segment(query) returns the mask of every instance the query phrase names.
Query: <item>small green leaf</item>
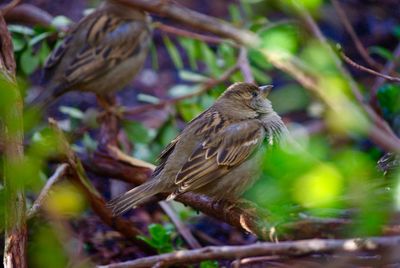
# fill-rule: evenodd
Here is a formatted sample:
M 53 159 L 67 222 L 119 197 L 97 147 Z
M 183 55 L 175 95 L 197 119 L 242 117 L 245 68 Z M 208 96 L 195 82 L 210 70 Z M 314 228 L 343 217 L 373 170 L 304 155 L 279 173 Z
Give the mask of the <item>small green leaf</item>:
M 49 46 L 48 46 L 47 42 L 43 42 L 41 46 L 39 52 L 39 56 L 38 54 L 41 64 L 44 65 L 51 51 L 50 50 Z
M 17 52 L 22 51 L 26 44 L 26 40 L 22 37 L 19 35 L 13 35 L 12 38 L 12 40 L 14 52 Z
M 190 82 L 195 82 L 200 83 L 208 80 L 209 78 L 199 73 L 197 73 L 189 71 L 184 70 L 180 70 L 179 72 L 179 76 L 182 80 Z
M 272 79 L 271 78 L 267 73 L 267 72 L 261 70 L 255 67 L 251 67 L 251 70 L 254 77 L 256 81 L 260 84 L 266 84 L 270 83 Z
M 28 43 L 29 46 L 33 46 L 45 39 L 53 33 L 49 32 L 45 32 L 43 33 L 42 33 L 33 37 Z
M 122 125 L 128 136 L 130 140 L 136 143 L 147 143 L 151 141 L 154 138 L 155 134 L 154 129 L 153 131 L 149 129 L 148 129 L 142 124 L 138 122 L 130 121 L 124 121 Z
M 39 64 L 39 57 L 38 55 L 34 55 L 31 48 L 29 46 L 22 54 L 20 60 L 20 62 L 21 68 L 24 73 L 24 74 L 29 75 L 33 73 L 37 68 Z
M 192 70 L 196 70 L 198 69 L 197 60 L 196 44 L 196 40 L 180 37 L 182 38 L 178 38 L 178 40 L 181 46 L 184 48 L 187 55 L 189 61 L 190 67 Z
M 231 21 L 235 23 L 238 23 L 242 21 L 242 16 L 240 11 L 237 5 L 233 4 L 229 4 L 229 8 L 228 6 L 230 17 L 231 17 Z
M 394 116 L 395 114 L 399 114 L 400 112 L 400 86 L 396 84 L 386 84 L 379 88 L 377 95 L 378 101 L 381 108 L 385 116 L 385 117 L 390 118 Z
M 400 25 L 396 25 L 392 31 L 393 35 L 398 39 L 400 39 Z
M 217 64 L 217 59 L 214 53 L 206 43 L 202 42 L 201 44 L 200 42 L 200 46 L 202 58 L 204 62 L 207 66 L 209 70 L 209 74 L 210 73 L 214 76 L 218 76 L 221 72 L 218 67 Z
M 10 25 L 9 24 L 8 29 L 11 33 L 19 33 L 19 34 L 32 36 L 35 33 L 34 30 L 28 27 L 20 25 Z
M 80 109 L 73 107 L 65 106 L 61 106 L 59 109 L 61 113 L 65 114 L 71 117 L 71 118 L 78 119 L 83 119 L 84 115 L 84 114 Z
M 219 266 L 217 261 L 214 261 L 209 260 L 205 261 L 202 261 L 200 264 L 200 268 L 218 268 Z
M 151 95 L 140 93 L 137 97 L 138 101 L 144 102 L 152 104 L 156 104 L 160 102 L 159 98 L 156 97 Z
M 172 60 L 174 64 L 177 69 L 182 69 L 183 67 L 183 63 L 182 59 L 178 50 L 172 41 L 166 36 L 164 36 L 163 39 L 165 45 Z
M 383 47 L 379 46 L 373 46 L 368 48 L 371 54 L 375 54 L 389 61 L 393 60 L 393 55 L 391 51 Z
M 150 50 L 151 56 L 152 67 L 154 70 L 158 70 L 159 69 L 158 54 L 156 46 L 155 47 L 154 42 L 151 42 Z

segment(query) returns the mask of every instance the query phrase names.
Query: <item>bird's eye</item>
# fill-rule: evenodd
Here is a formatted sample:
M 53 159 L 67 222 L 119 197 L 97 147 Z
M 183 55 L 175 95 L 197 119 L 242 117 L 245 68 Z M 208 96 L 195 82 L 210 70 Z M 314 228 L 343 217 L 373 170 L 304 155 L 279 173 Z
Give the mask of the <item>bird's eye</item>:
M 252 97 L 256 98 L 257 96 L 258 98 L 258 92 L 254 91 L 252 93 Z

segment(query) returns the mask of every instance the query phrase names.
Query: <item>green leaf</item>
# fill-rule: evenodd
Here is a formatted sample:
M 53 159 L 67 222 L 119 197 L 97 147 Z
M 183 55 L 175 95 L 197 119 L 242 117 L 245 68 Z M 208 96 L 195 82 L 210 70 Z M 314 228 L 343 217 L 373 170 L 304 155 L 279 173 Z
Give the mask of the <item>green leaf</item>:
M 40 48 L 38 56 L 39 56 L 40 61 L 42 65 L 44 65 L 51 51 L 50 50 L 49 46 L 48 46 L 47 42 L 43 42 Z
M 138 236 L 138 238 L 144 241 L 148 244 L 156 249 L 159 253 L 163 253 L 172 252 L 174 249 L 172 244 L 171 233 L 170 231 L 169 231 L 163 226 L 159 224 L 150 224 L 148 227 L 150 237 L 140 236 Z
M 72 118 L 82 120 L 84 116 L 84 114 L 80 109 L 73 107 L 65 106 L 61 106 L 59 109 L 61 113 L 65 114 L 71 117 Z
M 32 50 L 29 46 L 22 54 L 20 60 L 20 62 L 21 68 L 24 73 L 24 74 L 29 75 L 31 74 L 36 70 L 39 65 L 40 61 L 39 60 L 39 56 L 33 54 Z
M 8 29 L 11 33 L 19 33 L 19 34 L 32 36 L 35 33 L 34 30 L 28 27 L 20 25 L 10 25 L 9 24 Z
M 198 69 L 197 60 L 196 41 L 197 40 L 186 38 L 180 37 L 182 38 L 178 38 L 178 40 L 180 44 L 184 49 L 187 55 L 189 61 L 190 67 L 192 70 L 196 70 Z
M 400 25 L 396 25 L 392 31 L 393 34 L 396 38 L 400 39 Z
M 369 47 L 368 49 L 371 54 L 375 54 L 389 61 L 394 60 L 393 55 L 391 51 L 383 47 L 379 46 L 371 46 L 373 47 Z
M 282 55 L 293 54 L 298 50 L 299 44 L 299 39 L 298 41 L 299 36 L 297 28 L 290 24 L 281 24 L 274 27 L 264 29 L 259 32 L 259 35 L 261 39 L 261 49 L 269 52 L 270 53 L 277 53 Z
M 207 44 L 202 42 L 200 45 L 201 55 L 204 63 L 206 63 L 208 69 L 210 74 L 215 77 L 219 75 L 221 72 L 217 65 L 217 59 L 214 53 Z
M 164 43 L 171 58 L 174 64 L 177 69 L 182 69 L 183 67 L 183 63 L 182 59 L 178 50 L 171 40 L 166 36 L 164 36 L 163 39 Z
M 179 76 L 182 80 L 190 82 L 194 82 L 199 83 L 206 81 L 209 79 L 207 76 L 202 75 L 202 74 L 189 71 L 185 70 L 180 70 L 179 72 Z
M 378 101 L 381 108 L 386 118 L 390 118 L 394 116 L 395 115 L 400 113 L 400 85 L 394 84 L 386 84 L 379 88 L 377 95 Z
M 156 97 L 151 95 L 140 93 L 137 97 L 138 101 L 145 102 L 152 104 L 156 104 L 160 102 L 159 98 Z
M 14 52 L 17 52 L 22 51 L 26 44 L 26 42 L 25 38 L 24 38 L 19 35 L 12 35 L 12 40 Z
M 238 23 L 242 21 L 242 16 L 240 11 L 237 5 L 233 4 L 229 4 L 229 8 L 228 6 L 230 17 L 231 17 L 231 21 L 235 23 Z
M 151 141 L 154 138 L 155 134 L 154 130 L 147 129 L 144 125 L 138 122 L 130 121 L 124 121 L 122 125 L 128 136 L 130 140 L 136 143 L 147 143 Z
M 185 96 L 194 92 L 195 90 L 195 86 L 179 84 L 178 84 L 174 86 L 168 92 L 170 96 L 174 97 L 178 97 Z
M 28 43 L 29 46 L 33 46 L 45 39 L 49 36 L 53 34 L 50 32 L 45 32 L 43 33 L 42 33 L 33 37 Z
M 200 264 L 200 268 L 218 268 L 219 266 L 217 261 L 214 261 L 209 260 L 205 261 L 202 261 Z
M 151 57 L 152 67 L 154 70 L 158 70 L 159 69 L 158 54 L 157 49 L 154 43 L 155 42 L 151 42 L 150 50 L 151 54 Z
M 226 68 L 235 65 L 237 60 L 236 51 L 236 49 L 231 46 L 231 45 L 227 43 L 223 43 L 218 46 L 218 56 L 222 58 L 224 61 L 224 67 Z
M 266 84 L 270 83 L 272 79 L 271 78 L 266 72 L 259 69 L 255 67 L 251 67 L 251 70 L 254 77 L 256 81 L 260 84 Z

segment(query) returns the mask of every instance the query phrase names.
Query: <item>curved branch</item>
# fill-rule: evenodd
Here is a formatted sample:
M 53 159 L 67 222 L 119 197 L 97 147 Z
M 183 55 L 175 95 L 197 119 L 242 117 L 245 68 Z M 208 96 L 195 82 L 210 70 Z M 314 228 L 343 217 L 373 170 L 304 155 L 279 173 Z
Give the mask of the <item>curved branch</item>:
M 151 257 L 147 257 L 136 260 L 102 266 L 98 268 L 131 268 L 152 267 L 159 264 L 164 267 L 180 264 L 191 264 L 200 262 L 204 260 L 233 260 L 247 257 L 280 255 L 281 256 L 294 256 L 305 255 L 315 253 L 321 253 L 338 251 L 347 252 L 376 251 L 391 248 L 397 249 L 400 245 L 400 235 L 393 237 L 375 237 L 363 239 L 359 238 L 347 239 L 316 239 L 297 241 L 291 241 L 276 243 L 271 243 L 265 242 L 242 246 L 212 246 L 194 250 L 183 250 L 172 253 L 159 255 Z

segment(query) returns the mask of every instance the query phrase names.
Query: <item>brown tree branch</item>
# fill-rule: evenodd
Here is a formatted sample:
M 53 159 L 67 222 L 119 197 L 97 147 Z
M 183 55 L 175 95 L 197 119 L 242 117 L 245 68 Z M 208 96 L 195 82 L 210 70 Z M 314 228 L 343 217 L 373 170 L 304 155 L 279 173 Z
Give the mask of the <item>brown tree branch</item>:
M 105 202 L 100 193 L 96 190 L 88 179 L 85 171 L 80 160 L 77 157 L 71 148 L 59 126 L 58 128 L 57 122 L 50 118 L 49 122 L 51 127 L 56 134 L 59 145 L 61 150 L 65 156 L 70 167 L 69 170 L 69 177 L 81 190 L 84 194 L 93 210 L 106 225 L 120 232 L 133 241 L 142 250 L 150 255 L 155 254 L 155 250 L 141 240 L 136 237 L 143 234 L 140 231 L 134 227 L 132 223 L 120 217 L 114 217 L 109 209 L 105 206 Z
M 229 40 L 214 36 L 205 35 L 186 30 L 167 25 L 160 22 L 156 22 L 155 24 L 156 28 L 157 28 L 164 32 L 179 36 L 188 37 L 188 38 L 200 40 L 207 43 L 218 44 L 225 43 L 223 42 L 228 42 Z M 231 43 L 235 46 L 237 44 Z
M 123 4 L 144 10 L 182 22 L 191 27 L 213 33 L 218 36 L 227 37 L 241 44 L 253 46 L 257 45 L 259 40 L 255 35 L 245 30 L 235 27 L 224 21 L 213 17 L 202 14 L 179 5 L 169 1 L 161 0 L 154 0 L 150 1 L 146 0 L 116 0 Z
M 198 263 L 204 260 L 233 260 L 247 257 L 260 256 L 271 256 L 275 255 L 284 256 L 297 256 L 318 253 L 334 252 L 338 251 L 352 253 L 358 253 L 366 251 L 370 251 L 375 252 L 389 249 L 398 250 L 400 243 L 400 235 L 393 237 L 381 237 L 342 239 L 316 239 L 296 241 L 291 241 L 276 243 L 267 242 L 241 246 L 212 246 L 194 250 L 183 250 L 172 253 L 164 254 L 151 257 L 147 257 L 136 260 L 101 266 L 98 268 L 130 268 L 153 267 L 158 264 L 163 267 L 184 264 L 189 264 Z
M 243 47 L 240 50 L 239 56 L 238 59 L 238 65 L 244 78 L 244 81 L 250 83 L 254 83 L 255 81 L 251 70 L 249 60 L 248 62 L 248 57 L 247 48 Z

